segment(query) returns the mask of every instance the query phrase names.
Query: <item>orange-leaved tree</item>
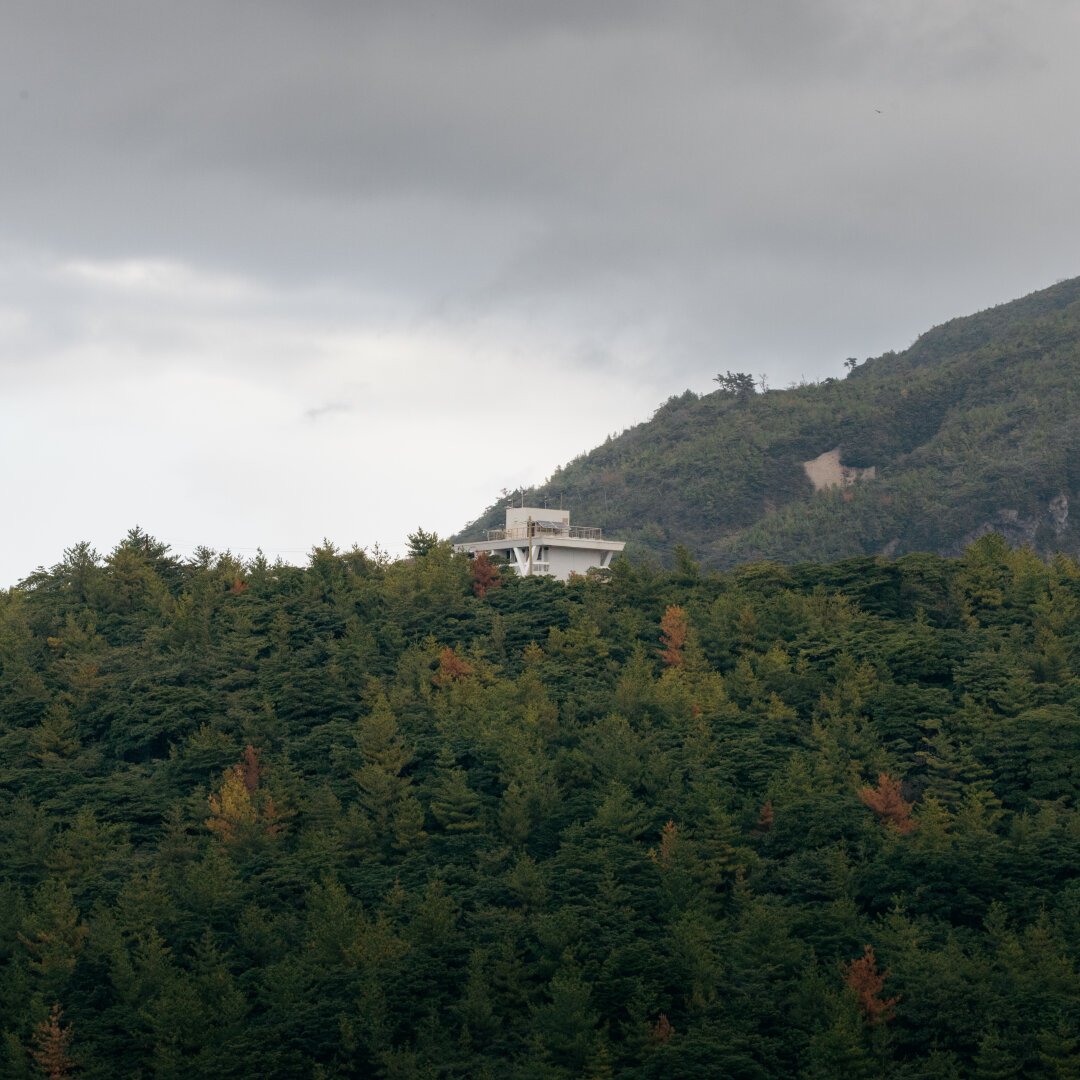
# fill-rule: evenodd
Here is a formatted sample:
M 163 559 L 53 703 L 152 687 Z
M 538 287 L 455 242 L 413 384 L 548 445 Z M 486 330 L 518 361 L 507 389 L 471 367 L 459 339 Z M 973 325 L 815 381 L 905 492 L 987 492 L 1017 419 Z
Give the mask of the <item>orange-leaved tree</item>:
M 50 1010 L 49 1017 L 38 1024 L 33 1033 L 33 1045 L 32 1056 L 42 1075 L 53 1080 L 63 1080 L 71 1075 L 75 1064 L 69 1053 L 73 1032 L 71 1025 L 63 1025 L 61 1021 L 63 1013 L 59 1003 L 54 1003 Z
M 882 824 L 894 826 L 900 834 L 909 834 L 917 828 L 917 822 L 910 817 L 913 804 L 904 799 L 901 792 L 901 782 L 893 779 L 883 771 L 878 777 L 877 788 L 868 786 L 860 789 L 858 793 L 860 800 L 877 814 Z
M 689 624 L 687 612 L 679 605 L 670 605 L 666 609 L 660 621 L 661 637 L 661 660 L 665 667 L 682 667 L 685 663 L 683 649 L 686 643 Z
M 892 1019 L 899 997 L 885 998 L 881 996 L 884 984 L 889 975 L 889 971 L 879 972 L 873 948 L 868 943 L 864 948 L 863 956 L 847 964 L 844 970 L 846 986 L 855 993 L 859 1007 L 866 1022 L 872 1025 Z
M 441 650 L 439 658 L 439 666 L 432 677 L 432 682 L 439 687 L 444 687 L 473 674 L 475 669 L 471 663 L 458 655 L 453 648 L 446 647 Z

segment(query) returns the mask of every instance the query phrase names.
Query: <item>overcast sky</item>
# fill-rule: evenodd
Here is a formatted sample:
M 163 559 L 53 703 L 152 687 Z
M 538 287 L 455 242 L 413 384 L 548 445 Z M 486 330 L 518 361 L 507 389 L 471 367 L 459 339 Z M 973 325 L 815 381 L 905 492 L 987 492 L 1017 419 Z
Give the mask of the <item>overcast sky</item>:
M 107 552 L 136 522 L 183 554 L 200 545 L 299 560 L 322 539 L 398 552 L 415 526 L 452 534 L 507 488 L 533 483 L 688 387 L 706 393 L 719 370 L 765 373 L 773 386 L 843 374 L 843 360 L 903 348 L 930 325 L 1080 274 L 1080 5 L 1073 0 L 817 0 L 378 2 L 358 0 L 1 0 L 0 5 L 0 586 L 11 584 L 82 538 Z

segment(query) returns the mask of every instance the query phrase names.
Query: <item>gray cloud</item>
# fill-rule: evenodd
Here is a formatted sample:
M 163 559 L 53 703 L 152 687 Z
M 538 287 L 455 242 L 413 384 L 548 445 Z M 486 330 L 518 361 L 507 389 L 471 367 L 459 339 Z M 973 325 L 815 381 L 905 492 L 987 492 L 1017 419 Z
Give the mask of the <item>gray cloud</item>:
M 351 403 L 340 401 L 331 401 L 304 410 L 304 416 L 309 420 L 316 422 L 330 416 L 341 414 L 348 414 L 354 412 L 355 408 Z
M 169 373 L 185 388 L 212 376 L 261 409 L 248 434 L 259 445 L 276 440 L 304 401 L 310 422 L 353 400 L 340 387 L 363 382 L 365 415 L 393 416 L 422 441 L 447 414 L 467 417 L 484 376 L 501 388 L 489 409 L 526 407 L 532 390 L 522 371 L 619 390 L 608 411 L 548 453 L 547 469 L 665 397 L 727 368 L 767 372 L 774 385 L 841 372 L 842 358 L 903 346 L 928 325 L 1077 273 L 1079 146 L 1070 136 L 1080 98 L 1080 19 L 1068 0 L 899 0 L 885 7 L 854 0 L 647 0 L 428 2 L 197 0 L 11 0 L 0 39 L 0 206 L 0 377 L 24 405 L 76 383 L 84 400 Z M 298 459 L 351 426 L 308 422 Z M 227 422 L 195 395 L 188 406 L 210 427 Z M 334 445 L 347 462 L 358 448 Z

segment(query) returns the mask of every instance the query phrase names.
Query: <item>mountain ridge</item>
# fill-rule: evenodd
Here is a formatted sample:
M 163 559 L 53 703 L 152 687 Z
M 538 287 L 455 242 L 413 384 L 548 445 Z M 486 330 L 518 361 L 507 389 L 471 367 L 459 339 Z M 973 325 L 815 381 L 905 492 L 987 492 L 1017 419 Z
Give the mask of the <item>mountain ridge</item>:
M 670 398 L 644 421 L 557 469 L 545 483 L 520 493 L 535 506 L 561 498 L 577 518 L 628 541 L 628 553 L 670 561 L 675 547 L 682 545 L 705 564 L 720 568 L 751 560 L 823 561 L 855 555 L 895 555 L 921 550 L 953 555 L 986 531 L 999 531 L 1015 546 L 1027 544 L 1046 556 L 1056 551 L 1080 553 L 1080 530 L 1069 515 L 1080 491 L 1080 277 L 929 329 L 902 353 L 888 352 L 852 367 L 846 378 L 757 393 L 725 388 L 701 396 L 690 390 Z M 862 471 L 862 479 L 816 491 L 805 465 L 832 451 L 843 468 Z M 500 523 L 503 501 L 495 502 L 458 535 L 463 538 Z

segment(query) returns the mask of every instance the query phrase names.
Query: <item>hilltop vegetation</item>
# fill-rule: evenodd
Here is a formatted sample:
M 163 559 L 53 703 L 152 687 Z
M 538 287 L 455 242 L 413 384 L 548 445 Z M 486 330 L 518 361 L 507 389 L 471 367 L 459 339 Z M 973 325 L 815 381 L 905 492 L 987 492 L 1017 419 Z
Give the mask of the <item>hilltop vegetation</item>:
M 665 573 L 630 563 L 571 583 L 480 575 L 444 542 L 400 563 L 319 547 L 302 569 L 204 552 L 184 562 L 136 530 L 103 561 L 84 545 L 0 597 L 0 1008 L 4 1076 L 155 1077 L 693 1078 L 1066 1077 L 1080 1069 L 1080 811 L 1080 566 L 1065 556 L 1047 564 L 988 535 L 955 561 L 927 555 L 704 573 L 682 552 Z
M 708 566 L 725 567 L 762 557 L 785 562 L 835 559 L 858 554 L 899 554 L 922 550 L 956 555 L 979 533 L 997 529 L 1015 545 L 1029 544 L 1042 553 L 1080 552 L 1080 529 L 1068 512 L 1080 499 L 1080 277 L 980 314 L 955 320 L 927 332 L 902 354 L 890 353 L 856 366 L 845 379 L 758 394 L 722 375 L 720 390 L 701 397 L 690 391 L 663 404 L 651 418 L 555 472 L 547 483 L 523 494 L 531 505 L 561 498 L 581 523 L 600 525 L 639 554 L 652 552 L 669 565 L 675 545 L 684 544 Z M 816 493 L 802 464 L 837 447 L 843 466 L 875 469 L 876 479 Z M 461 534 L 464 538 L 499 523 L 501 507 L 496 503 Z

